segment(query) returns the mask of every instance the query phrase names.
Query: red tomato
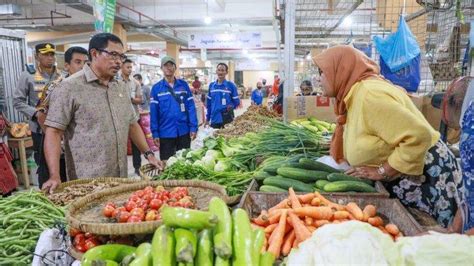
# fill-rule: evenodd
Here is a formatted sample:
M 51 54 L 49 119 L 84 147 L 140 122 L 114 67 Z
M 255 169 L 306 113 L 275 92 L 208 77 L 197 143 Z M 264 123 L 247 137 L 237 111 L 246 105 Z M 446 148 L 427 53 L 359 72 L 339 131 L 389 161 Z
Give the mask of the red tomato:
M 149 206 L 151 209 L 156 210 L 160 209 L 160 208 L 162 205 L 162 201 L 158 199 L 153 199 L 152 201 L 151 199 Z
M 142 220 L 140 217 L 136 216 L 133 216 L 133 215 L 129 217 L 127 221 L 127 223 L 133 223 L 142 222 Z
M 76 245 L 74 246 L 78 251 L 83 253 L 87 251 L 87 249 L 85 245 L 85 243 L 81 244 L 83 245 Z
M 80 233 L 82 232 L 78 229 L 74 228 L 70 228 L 69 233 L 70 236 L 73 237 L 74 237 Z
M 85 246 L 86 250 L 88 250 L 99 245 L 100 245 L 99 241 L 98 241 L 95 239 L 87 239 L 85 242 Z
M 125 204 L 125 209 L 130 212 L 130 211 L 138 206 L 138 204 L 137 203 L 133 201 L 130 201 Z
M 137 203 L 137 207 L 142 209 L 144 210 L 148 209 L 148 204 L 145 200 L 141 200 L 141 201 Z
M 115 208 L 110 205 L 106 205 L 103 210 L 103 215 L 107 217 L 112 217 L 113 215 L 113 211 L 114 213 Z
M 185 202 L 181 204 L 183 205 L 182 206 L 185 208 L 193 208 L 194 206 L 192 202 Z
M 85 235 L 82 233 L 77 234 L 74 238 L 73 243 L 76 246 L 84 244 L 84 243 L 86 239 Z
M 94 235 L 92 233 L 88 232 L 85 233 L 85 238 L 88 239 L 94 237 Z
M 148 186 L 144 188 L 144 191 L 148 193 L 151 192 L 155 191 L 154 190 L 152 186 Z
M 157 216 L 158 216 L 158 212 L 155 210 L 152 210 L 148 211 L 145 217 L 145 221 L 152 221 L 156 220 Z
M 139 190 L 135 192 L 138 197 L 142 198 L 145 193 L 143 190 Z
M 109 202 L 104 206 L 110 206 L 114 208 L 116 208 L 116 207 L 115 203 L 111 202 Z
M 137 202 L 141 199 L 136 195 L 132 195 L 129 199 L 129 203 L 130 201 L 135 202 Z
M 165 191 L 165 188 L 162 186 L 157 186 L 155 189 L 156 192 L 160 192 Z
M 145 212 L 144 209 L 140 208 L 136 208 L 134 209 L 130 212 L 131 217 L 132 216 L 136 216 L 142 219 L 143 220 L 145 216 Z
M 118 215 L 117 220 L 119 221 L 117 222 L 123 223 L 127 222 L 127 221 L 131 215 L 130 214 L 128 211 L 121 211 Z
M 142 197 L 143 201 L 144 201 L 148 203 L 150 202 L 153 197 L 151 193 L 147 193 Z

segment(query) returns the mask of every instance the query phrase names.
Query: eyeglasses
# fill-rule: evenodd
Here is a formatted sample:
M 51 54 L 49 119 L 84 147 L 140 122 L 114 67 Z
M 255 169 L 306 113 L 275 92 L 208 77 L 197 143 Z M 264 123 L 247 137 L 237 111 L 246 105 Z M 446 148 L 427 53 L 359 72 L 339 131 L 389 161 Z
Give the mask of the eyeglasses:
M 127 56 L 126 55 L 115 52 L 111 52 L 104 49 L 95 49 L 97 50 L 105 53 L 114 60 L 121 60 L 119 61 L 124 62 L 127 58 Z

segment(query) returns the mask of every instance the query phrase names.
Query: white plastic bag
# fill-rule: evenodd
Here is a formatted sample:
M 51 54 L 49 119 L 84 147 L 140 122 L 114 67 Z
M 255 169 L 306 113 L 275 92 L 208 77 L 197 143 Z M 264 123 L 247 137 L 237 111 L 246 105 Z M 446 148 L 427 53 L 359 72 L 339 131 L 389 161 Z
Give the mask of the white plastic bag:
M 67 252 L 68 242 L 67 244 L 64 237 L 61 233 L 59 229 L 54 228 L 52 229 L 47 229 L 42 232 L 36 246 L 35 251 L 35 255 L 33 258 L 32 265 L 35 266 L 58 265 L 70 265 L 74 260 Z
M 213 136 L 215 129 L 214 129 L 210 127 L 200 127 L 197 134 L 196 138 L 191 144 L 191 148 L 192 150 L 196 150 L 202 148 L 204 145 L 204 140 L 209 137 L 212 136 Z
M 334 160 L 332 156 L 327 155 L 327 156 L 320 157 L 317 161 L 325 164 L 331 167 L 336 169 L 345 171 L 349 169 L 350 167 L 350 165 L 346 162 L 339 164 Z

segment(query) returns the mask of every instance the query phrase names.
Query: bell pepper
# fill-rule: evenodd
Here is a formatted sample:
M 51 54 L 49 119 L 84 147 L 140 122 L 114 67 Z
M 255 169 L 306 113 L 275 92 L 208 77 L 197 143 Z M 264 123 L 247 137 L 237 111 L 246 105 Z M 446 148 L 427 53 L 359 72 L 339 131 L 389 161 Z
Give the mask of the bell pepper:
M 142 243 L 137 247 L 134 260 L 128 265 L 131 266 L 147 266 L 152 265 L 152 253 L 151 255 L 152 245 L 149 243 Z
M 109 244 L 97 246 L 87 251 L 83 256 L 81 262 L 81 266 L 90 266 L 94 265 L 94 262 L 99 261 L 113 261 L 119 263 L 123 260 L 126 256 L 134 254 L 137 248 L 131 246 L 119 244 Z

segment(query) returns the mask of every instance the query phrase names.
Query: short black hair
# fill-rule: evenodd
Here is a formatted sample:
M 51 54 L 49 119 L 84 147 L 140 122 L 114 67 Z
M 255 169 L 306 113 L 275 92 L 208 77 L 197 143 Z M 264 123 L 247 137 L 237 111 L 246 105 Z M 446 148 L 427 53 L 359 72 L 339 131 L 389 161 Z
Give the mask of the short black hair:
M 64 59 L 66 63 L 70 64 L 73 57 L 73 54 L 76 53 L 81 54 L 88 55 L 88 51 L 85 48 L 77 46 L 73 46 L 68 49 L 67 50 L 64 55 Z
M 91 55 L 91 50 L 94 49 L 98 50 L 99 49 L 103 49 L 107 47 L 109 42 L 118 43 L 122 45 L 123 47 L 123 43 L 119 37 L 113 34 L 109 33 L 100 33 L 93 36 L 90 41 L 88 50 L 89 54 L 89 59 L 92 60 Z
M 132 60 L 128 59 L 125 59 L 123 62 L 123 64 L 130 63 L 132 63 Z
M 312 84 L 310 80 L 303 80 L 300 86 L 300 87 L 304 85 L 305 85 L 312 88 Z
M 223 66 L 225 67 L 227 73 L 228 71 L 228 65 L 224 63 L 220 62 L 222 63 L 218 63 L 216 67 L 217 68 L 222 65 Z
M 132 76 L 136 79 L 143 80 L 142 75 L 140 74 L 136 74 Z

